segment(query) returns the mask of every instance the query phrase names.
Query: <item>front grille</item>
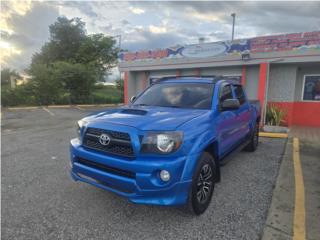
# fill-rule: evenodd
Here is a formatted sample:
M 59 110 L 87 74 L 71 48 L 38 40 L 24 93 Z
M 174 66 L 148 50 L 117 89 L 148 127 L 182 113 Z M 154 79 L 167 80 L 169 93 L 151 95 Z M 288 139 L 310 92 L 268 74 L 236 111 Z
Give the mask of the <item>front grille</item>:
M 94 128 L 88 128 L 85 134 L 83 141 L 83 146 L 98 151 L 111 154 L 129 158 L 135 158 L 130 137 L 128 133 L 121 132 Z M 107 146 L 103 145 L 99 142 L 99 139 L 101 134 L 107 134 L 110 138 L 110 142 Z
M 130 141 L 130 137 L 128 133 L 126 133 L 115 131 L 102 129 L 94 128 L 88 128 L 86 132 L 87 133 L 89 133 L 94 134 L 99 136 L 103 133 L 110 135 L 112 138 L 125 140 Z
M 135 173 L 130 171 L 123 170 L 116 168 L 108 166 L 107 165 L 91 161 L 83 158 L 77 157 L 76 162 L 78 162 L 83 165 L 93 168 L 109 173 L 129 178 L 135 179 Z

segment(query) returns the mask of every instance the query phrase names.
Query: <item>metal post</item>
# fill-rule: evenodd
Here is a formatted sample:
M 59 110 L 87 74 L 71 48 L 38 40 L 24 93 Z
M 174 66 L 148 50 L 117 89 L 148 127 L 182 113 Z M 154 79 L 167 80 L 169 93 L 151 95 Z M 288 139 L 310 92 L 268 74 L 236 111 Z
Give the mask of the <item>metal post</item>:
M 279 59 L 270 60 L 266 63 L 268 63 L 267 70 L 267 76 L 265 90 L 264 104 L 263 109 L 264 109 L 262 113 L 262 121 L 263 127 L 266 123 L 266 118 L 267 106 L 269 90 L 269 81 L 270 67 L 271 63 L 273 63 L 280 62 L 284 60 L 283 58 L 279 58 Z
M 234 33 L 235 21 L 235 17 L 236 15 L 237 14 L 233 13 L 231 15 L 233 19 L 232 32 L 232 37 L 231 39 L 233 42 L 234 38 Z
M 121 51 L 121 40 L 122 36 L 120 35 L 114 35 L 116 36 L 112 36 L 112 38 L 119 38 L 118 42 L 118 46 Z
M 122 41 L 121 37 L 123 36 L 119 35 L 119 48 L 121 51 L 121 39 Z

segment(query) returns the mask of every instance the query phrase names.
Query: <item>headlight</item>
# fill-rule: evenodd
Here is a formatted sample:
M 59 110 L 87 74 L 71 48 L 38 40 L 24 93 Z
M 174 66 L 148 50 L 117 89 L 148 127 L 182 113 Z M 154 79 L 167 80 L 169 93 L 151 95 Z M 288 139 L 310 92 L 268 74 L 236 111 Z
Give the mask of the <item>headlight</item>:
M 80 140 L 81 137 L 81 131 L 83 127 L 87 124 L 87 122 L 83 120 L 79 120 L 76 125 L 76 129 L 77 135 Z
M 175 152 L 181 145 L 183 136 L 182 132 L 150 132 L 152 133 L 147 133 L 144 137 L 142 141 L 142 145 L 141 152 L 148 153 L 161 153 L 163 154 Z

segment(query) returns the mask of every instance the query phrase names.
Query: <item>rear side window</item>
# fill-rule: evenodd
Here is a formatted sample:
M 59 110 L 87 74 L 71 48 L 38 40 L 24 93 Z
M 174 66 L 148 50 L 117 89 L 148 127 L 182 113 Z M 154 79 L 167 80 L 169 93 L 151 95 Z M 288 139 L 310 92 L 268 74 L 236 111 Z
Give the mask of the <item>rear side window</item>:
M 239 85 L 235 85 L 234 87 L 235 89 L 235 93 L 236 97 L 239 101 L 239 102 L 241 106 L 244 102 L 245 103 L 246 100 L 244 92 L 242 88 L 243 87 Z
M 232 92 L 231 85 L 226 85 L 228 86 L 224 86 L 221 92 L 220 96 L 220 100 L 221 104 L 224 100 L 228 99 L 232 99 L 233 97 Z

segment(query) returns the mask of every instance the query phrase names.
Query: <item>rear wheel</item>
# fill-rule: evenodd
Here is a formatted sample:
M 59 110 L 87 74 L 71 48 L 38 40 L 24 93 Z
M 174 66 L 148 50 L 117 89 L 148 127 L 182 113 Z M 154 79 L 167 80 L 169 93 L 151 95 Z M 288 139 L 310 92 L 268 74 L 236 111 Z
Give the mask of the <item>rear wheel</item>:
M 209 205 L 211 200 L 214 188 L 215 181 L 216 171 L 215 163 L 213 158 L 208 152 L 204 152 L 198 162 L 193 178 L 191 189 L 189 196 L 188 202 L 189 208 L 194 215 L 199 215 L 205 212 Z
M 258 122 L 255 126 L 253 134 L 251 137 L 249 144 L 243 149 L 247 151 L 253 152 L 257 149 L 259 141 L 259 126 Z

